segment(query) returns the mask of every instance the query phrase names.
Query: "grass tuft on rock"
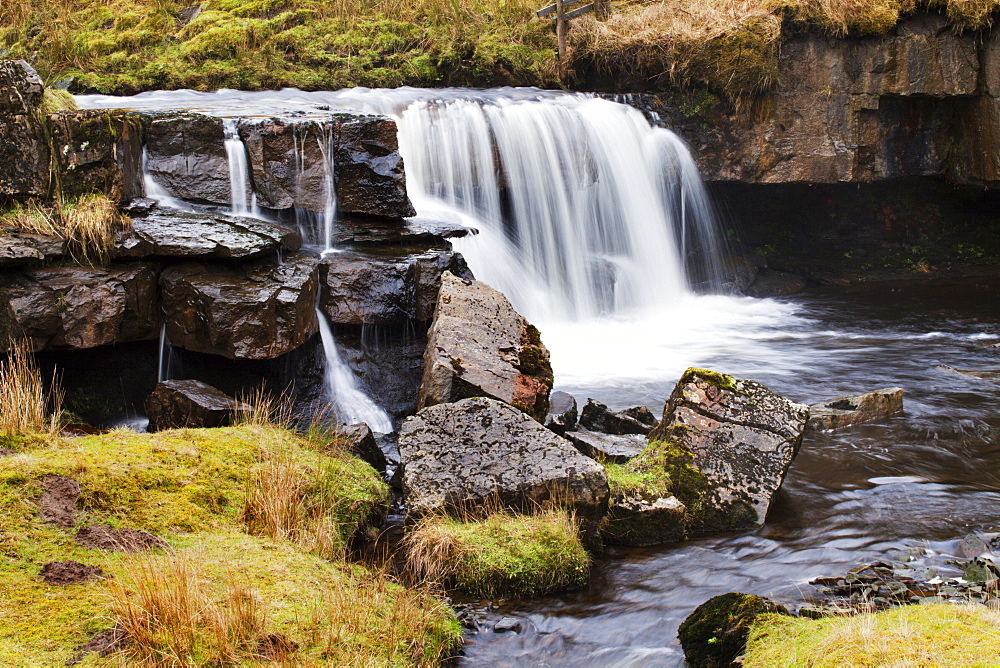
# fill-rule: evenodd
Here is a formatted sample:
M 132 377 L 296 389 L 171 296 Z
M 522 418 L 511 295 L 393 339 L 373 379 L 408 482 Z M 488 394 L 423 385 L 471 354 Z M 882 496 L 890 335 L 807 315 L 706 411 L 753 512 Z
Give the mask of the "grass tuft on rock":
M 551 508 L 527 515 L 503 511 L 494 511 L 479 519 L 472 517 L 460 519 L 438 514 L 424 517 L 410 530 L 404 541 L 409 569 L 418 577 L 430 582 L 442 582 L 477 596 L 533 596 L 586 583 L 590 569 L 590 559 L 580 539 L 576 521 L 563 509 Z
M 900 666 L 995 666 L 1000 655 L 1000 635 L 996 630 L 1000 622 L 1000 612 L 975 604 L 942 604 L 904 606 L 877 613 L 814 620 L 776 615 L 762 615 L 752 626 L 743 666 L 760 668 L 799 665 L 822 667 L 895 665 Z
M 0 211 L 0 228 L 6 228 L 22 232 L 59 237 L 66 242 L 66 250 L 75 262 L 86 265 L 100 265 L 108 262 L 118 233 L 131 227 L 131 220 L 120 212 L 115 202 L 105 194 L 90 194 L 44 204 L 34 200 L 16 204 L 5 211 Z

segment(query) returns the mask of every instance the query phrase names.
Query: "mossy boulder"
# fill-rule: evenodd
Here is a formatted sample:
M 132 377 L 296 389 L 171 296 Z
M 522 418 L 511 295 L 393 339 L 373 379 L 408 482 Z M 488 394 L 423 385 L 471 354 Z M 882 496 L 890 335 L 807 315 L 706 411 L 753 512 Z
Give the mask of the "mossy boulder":
M 720 668 L 730 666 L 745 650 L 753 621 L 760 615 L 770 613 L 790 615 L 787 609 L 768 599 L 754 595 L 733 592 L 711 598 L 697 608 L 679 625 L 678 636 L 687 661 L 695 668 Z

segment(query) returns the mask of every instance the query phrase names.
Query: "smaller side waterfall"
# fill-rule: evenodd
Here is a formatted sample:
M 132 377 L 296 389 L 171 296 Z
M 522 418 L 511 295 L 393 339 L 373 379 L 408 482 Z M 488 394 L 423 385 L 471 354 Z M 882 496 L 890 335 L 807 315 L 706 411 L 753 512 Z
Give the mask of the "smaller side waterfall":
M 225 140 L 224 144 L 229 167 L 232 212 L 236 215 L 249 215 L 256 207 L 248 193 L 251 189 L 246 149 L 238 134 L 237 119 L 233 118 L 224 118 L 223 125 Z
M 182 210 L 189 210 L 192 208 L 181 200 L 174 197 L 162 186 L 158 183 L 149 172 L 148 167 L 148 157 L 147 148 L 143 146 L 142 158 L 141 163 L 145 197 L 156 201 L 158 205 L 164 208 Z
M 296 221 L 306 242 L 321 248 L 323 253 L 334 252 L 333 231 L 338 213 L 333 158 L 334 135 L 332 125 L 328 122 L 311 120 L 297 124 L 293 134 L 295 155 Z M 323 195 L 322 203 L 313 198 L 311 210 L 303 207 L 303 203 L 320 189 Z M 318 213 L 320 203 L 322 207 L 322 214 Z
M 166 323 L 162 323 L 159 342 L 158 371 L 158 384 L 171 379 L 172 364 L 174 354 L 173 349 L 170 345 L 166 333 Z

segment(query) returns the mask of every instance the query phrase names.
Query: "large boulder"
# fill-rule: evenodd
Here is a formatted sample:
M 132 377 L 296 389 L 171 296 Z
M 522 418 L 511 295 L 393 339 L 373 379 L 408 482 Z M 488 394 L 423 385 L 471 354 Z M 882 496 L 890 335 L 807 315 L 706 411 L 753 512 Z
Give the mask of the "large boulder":
M 66 197 L 95 193 L 108 195 L 121 203 L 143 195 L 142 163 L 143 133 L 141 118 L 132 112 L 96 109 L 62 112 L 48 116 L 48 124 L 54 160 L 54 175 L 58 191 Z
M 842 396 L 810 406 L 810 417 L 807 425 L 810 430 L 817 431 L 831 430 L 872 421 L 901 412 L 903 408 L 903 388 L 891 387 L 876 390 L 859 395 Z
M 553 380 L 548 351 L 542 343 L 538 331 L 514 310 L 504 295 L 482 282 L 459 278 L 446 271 L 442 276 L 436 314 L 428 335 L 428 342 L 424 358 L 424 372 L 418 397 L 418 409 L 441 403 L 448 403 L 475 396 L 491 397 L 513 405 L 540 421 L 544 420 L 548 410 L 548 399 Z
M 357 116 L 339 118 L 335 156 L 336 187 L 339 210 L 346 213 L 364 214 L 392 218 L 399 218 L 416 215 L 406 193 L 403 161 L 398 149 L 396 122 L 386 116 Z
M 318 285 L 318 259 L 294 253 L 280 261 L 257 261 L 237 266 L 188 263 L 170 267 L 163 272 L 160 280 L 167 337 L 172 345 L 197 352 L 219 355 L 234 359 L 272 359 L 295 349 L 319 331 L 315 308 Z
M 135 264 L 102 268 L 58 266 L 40 268 L 21 273 L 0 275 L 0 346 L 5 346 L 9 338 L 28 338 L 34 350 L 69 348 L 81 349 L 122 342 L 152 339 L 159 334 L 160 311 L 157 293 L 157 268 L 153 265 Z
M 146 131 L 146 170 L 155 181 L 172 195 L 179 198 L 223 204 L 229 204 L 231 199 L 229 164 L 225 147 L 225 137 L 222 119 L 192 112 L 157 114 L 149 120 Z
M 571 505 L 582 519 L 596 520 L 604 513 L 608 496 L 608 484 L 602 465 L 578 453 L 569 442 L 509 405 L 493 399 L 476 397 L 426 408 L 405 421 L 399 434 L 399 446 L 407 504 L 411 513 L 418 514 L 450 508 L 468 508 L 492 502 L 527 511 L 553 499 Z
M 320 306 L 333 323 L 356 325 L 382 325 L 401 324 L 411 320 L 427 320 L 432 317 L 437 300 L 443 272 L 447 271 L 470 280 L 472 276 L 461 254 L 444 251 L 429 251 L 421 254 L 394 257 L 357 253 L 339 253 L 326 256 L 321 269 L 321 276 L 325 288 L 322 292 Z
M 17 196 L 45 196 L 49 190 L 49 149 L 44 130 L 35 117 L 35 112 L 43 93 L 42 80 L 31 66 L 25 61 L 0 60 L 0 195 Z
M 166 257 L 240 259 L 256 256 L 282 249 L 295 251 L 301 246 L 301 238 L 297 230 L 276 223 L 250 218 L 194 213 L 158 208 L 141 217 L 132 219 L 131 229 L 119 234 L 114 251 L 117 258 Z
M 176 428 L 220 427 L 230 424 L 235 414 L 252 410 L 250 406 L 233 398 L 208 384 L 195 380 L 167 380 L 159 383 L 143 404 L 151 429 L 155 431 Z

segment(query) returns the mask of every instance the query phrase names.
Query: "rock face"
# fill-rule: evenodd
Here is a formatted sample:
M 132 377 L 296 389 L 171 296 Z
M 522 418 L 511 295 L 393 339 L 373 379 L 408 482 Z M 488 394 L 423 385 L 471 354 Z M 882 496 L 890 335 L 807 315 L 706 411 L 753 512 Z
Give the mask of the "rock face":
M 196 113 L 156 114 L 149 120 L 146 132 L 147 170 L 157 183 L 175 197 L 222 204 L 230 204 L 231 192 L 229 166 L 224 142 L 225 138 L 222 119 Z
M 455 403 L 431 406 L 408 418 L 400 430 L 399 445 L 407 501 L 410 511 L 417 514 L 449 507 L 476 506 L 492 496 L 505 505 L 527 510 L 547 500 L 564 501 L 576 509 L 580 517 L 593 520 L 604 513 L 608 496 L 608 484 L 603 468 L 594 461 L 578 453 L 569 442 L 548 430 L 525 414 L 502 402 L 486 398 L 468 398 Z
M 521 409 L 539 421 L 544 420 L 548 410 L 548 397 L 553 382 L 548 352 L 541 341 L 538 331 L 516 312 L 503 295 L 482 282 L 461 279 L 446 271 L 442 276 L 442 283 L 434 321 L 429 331 L 424 361 L 424 372 L 418 397 L 418 409 L 440 403 L 448 403 L 469 397 L 482 396 L 498 399 Z
M 46 267 L 15 274 L 0 274 L 0 340 L 6 342 L 10 336 L 30 339 L 34 350 L 66 348 L 88 348 L 120 342 L 154 339 L 159 333 L 160 311 L 156 287 L 157 275 L 155 265 L 135 264 L 121 267 L 96 268 L 76 267 Z
M 810 409 L 775 394 L 759 383 L 701 369 L 688 369 L 679 381 L 665 407 L 662 422 L 649 436 L 651 441 L 663 440 L 692 455 L 690 466 L 705 477 L 708 487 L 702 501 L 703 509 L 731 517 L 735 506 L 750 507 L 748 526 L 763 524 L 771 499 L 781 484 L 792 460 L 797 453 Z M 713 530 L 712 520 L 705 517 L 703 526 L 693 526 L 693 530 Z
M 903 388 L 891 387 L 876 390 L 864 394 L 839 397 L 811 406 L 809 420 L 807 426 L 809 430 L 818 431 L 831 430 L 871 421 L 901 412 L 903 408 Z
M 295 349 L 319 331 L 315 313 L 316 293 L 318 286 L 317 259 L 297 254 L 285 258 L 283 262 L 258 261 L 236 266 L 228 266 L 187 263 L 165 269 L 160 279 L 167 336 L 172 345 L 194 351 L 242 359 L 271 359 Z
M 120 111 L 94 110 L 60 112 L 47 117 L 55 159 L 55 176 L 59 190 L 65 197 L 102 192 L 121 203 L 143 195 L 142 170 L 141 166 L 143 141 L 142 122 L 136 114 Z
M 195 380 L 168 380 L 158 384 L 143 406 L 150 421 L 150 428 L 155 431 L 177 428 L 219 427 L 229 425 L 235 412 L 250 411 L 251 407 L 238 401 L 206 383 Z
M 406 195 L 404 171 L 402 158 L 398 151 L 397 128 L 393 119 L 380 116 L 354 116 L 340 119 L 337 128 L 337 140 L 335 152 L 336 176 L 336 186 L 339 210 L 348 213 L 365 214 L 393 218 L 412 216 L 416 213 Z
M 468 280 L 473 278 L 461 254 L 452 252 L 430 251 L 416 255 L 388 258 L 377 255 L 354 253 L 340 253 L 326 257 L 320 270 L 324 288 L 321 298 L 321 308 L 330 318 L 333 323 L 355 325 L 384 325 L 401 324 L 411 320 L 428 321 L 433 315 L 444 270 Z
M 65 241 L 57 237 L 31 233 L 12 231 L 2 231 L 0 235 L 0 268 L 19 267 L 26 265 L 38 264 L 46 260 L 62 256 L 65 252 Z
M 282 249 L 295 251 L 301 246 L 301 238 L 297 230 L 277 224 L 257 219 L 194 213 L 161 209 L 155 209 L 142 217 L 132 219 L 132 229 L 120 234 L 115 246 L 115 256 L 119 258 L 168 257 L 239 259 L 251 257 Z
M 35 118 L 35 110 L 41 100 L 43 89 L 42 80 L 26 61 L 0 60 L 0 195 L 21 196 L 45 196 L 49 189 L 49 149 L 42 126 Z
M 613 494 L 610 503 L 608 518 L 601 528 L 601 535 L 607 543 L 635 547 L 642 547 L 682 541 L 687 537 L 688 514 L 686 506 L 672 494 L 644 494 L 637 491 L 630 491 L 623 493 Z

